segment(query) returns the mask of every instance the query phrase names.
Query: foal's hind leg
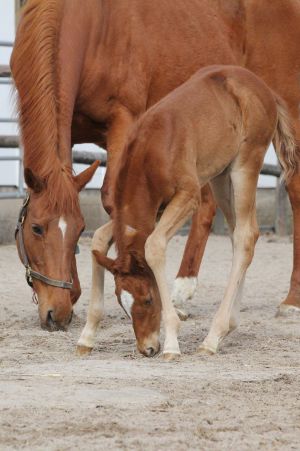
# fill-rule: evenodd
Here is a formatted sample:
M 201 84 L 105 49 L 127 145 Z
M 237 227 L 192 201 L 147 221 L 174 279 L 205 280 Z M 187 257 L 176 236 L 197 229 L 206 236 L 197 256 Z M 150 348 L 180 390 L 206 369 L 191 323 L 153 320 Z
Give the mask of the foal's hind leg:
M 233 167 L 231 175 L 233 190 L 235 225 L 233 233 L 233 259 L 229 282 L 226 289 L 225 294 L 220 306 L 213 319 L 209 333 L 200 347 L 200 351 L 212 354 L 216 353 L 221 342 L 226 335 L 237 327 L 238 319 L 238 306 L 246 271 L 251 262 L 253 257 L 255 244 L 258 237 L 258 228 L 256 220 L 255 199 L 258 175 L 258 171 L 248 172 L 246 167 L 241 170 L 237 167 Z
M 236 220 L 234 208 L 234 204 L 233 187 L 231 179 L 230 173 L 231 172 L 227 171 L 214 179 L 211 183 L 213 193 L 218 205 L 221 209 L 225 217 L 227 222 L 229 235 L 233 246 L 233 234 L 236 224 Z M 243 277 L 242 281 L 241 281 L 233 308 L 231 318 L 231 326 L 232 330 L 237 327 L 239 322 L 240 302 L 242 295 L 245 277 Z
M 186 320 L 188 316 L 185 310 L 185 302 L 193 297 L 197 286 L 197 278 L 200 266 L 203 256 L 206 244 L 211 228 L 216 209 L 216 204 L 208 184 L 201 189 L 201 203 L 195 214 L 193 215 L 191 227 L 185 249 L 180 268 L 176 277 L 171 295 L 172 301 L 181 320 Z
M 90 353 L 94 346 L 97 330 L 104 313 L 104 268 L 98 264 L 93 253 L 92 256 L 92 277 L 91 298 L 89 304 L 86 324 L 77 343 L 77 354 L 82 355 Z M 107 254 L 109 248 L 109 244 L 112 238 L 112 220 L 95 231 L 92 242 L 92 250 L 97 250 L 102 254 Z

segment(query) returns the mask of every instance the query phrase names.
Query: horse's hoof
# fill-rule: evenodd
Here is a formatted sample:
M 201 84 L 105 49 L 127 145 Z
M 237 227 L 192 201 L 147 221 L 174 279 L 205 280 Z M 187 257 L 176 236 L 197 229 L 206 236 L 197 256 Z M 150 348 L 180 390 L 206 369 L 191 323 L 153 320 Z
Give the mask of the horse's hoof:
M 280 304 L 276 313 L 275 317 L 284 317 L 298 315 L 300 314 L 300 308 L 296 306 L 288 304 Z
M 218 350 L 205 344 L 202 344 L 202 346 L 201 344 L 197 350 L 197 353 L 205 355 L 209 355 L 211 356 L 216 354 L 217 351 Z
M 175 361 L 180 359 L 180 355 L 179 353 L 175 353 L 165 352 L 167 353 L 163 353 L 163 360 L 166 362 Z
M 78 356 L 82 356 L 91 354 L 93 348 L 82 345 L 78 345 L 76 349 L 76 355 Z
M 187 320 L 189 315 L 182 309 L 177 307 L 175 307 L 177 314 L 181 321 L 185 321 Z

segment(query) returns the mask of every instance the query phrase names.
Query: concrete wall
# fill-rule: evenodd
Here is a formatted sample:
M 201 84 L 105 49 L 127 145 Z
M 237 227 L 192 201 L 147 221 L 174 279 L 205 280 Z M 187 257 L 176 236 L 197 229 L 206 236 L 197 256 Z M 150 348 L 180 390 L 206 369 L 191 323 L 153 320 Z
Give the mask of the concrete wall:
M 108 217 L 101 205 L 100 198 L 100 194 L 99 190 L 86 190 L 80 194 L 80 203 L 86 224 L 86 228 L 85 232 L 91 234 L 95 229 L 108 220 Z M 14 230 L 19 210 L 22 204 L 22 200 L 16 199 L 11 199 L 7 200 L 0 200 L 0 244 L 6 244 L 14 241 Z M 257 200 L 258 220 L 260 228 L 264 231 L 274 229 L 275 219 L 275 190 L 272 188 L 264 188 L 258 189 Z M 292 218 L 290 205 L 288 201 L 288 212 L 289 232 L 292 233 Z

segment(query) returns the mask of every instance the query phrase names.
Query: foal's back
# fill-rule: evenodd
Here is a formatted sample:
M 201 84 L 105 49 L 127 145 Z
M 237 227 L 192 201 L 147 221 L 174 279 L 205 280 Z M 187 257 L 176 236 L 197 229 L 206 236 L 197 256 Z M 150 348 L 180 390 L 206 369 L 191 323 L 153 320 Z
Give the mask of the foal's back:
M 163 165 L 169 176 L 171 172 L 174 177 L 181 177 L 186 172 L 195 171 L 200 179 L 202 184 L 224 170 L 242 149 L 248 153 L 252 148 L 260 149 L 263 153 L 273 136 L 277 118 L 276 104 L 272 92 L 265 83 L 249 71 L 237 66 L 211 66 L 198 71 L 186 82 L 168 95 L 145 113 L 137 125 L 135 139 L 140 143 L 138 147 L 148 153 L 148 158 L 153 161 L 163 161 Z

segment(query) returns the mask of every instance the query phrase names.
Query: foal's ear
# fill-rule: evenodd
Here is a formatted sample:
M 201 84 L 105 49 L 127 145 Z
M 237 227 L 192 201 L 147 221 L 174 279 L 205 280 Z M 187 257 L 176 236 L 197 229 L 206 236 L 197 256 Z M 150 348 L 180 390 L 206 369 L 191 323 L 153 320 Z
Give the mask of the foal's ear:
M 36 193 L 40 193 L 46 187 L 46 183 L 43 179 L 38 176 L 34 174 L 30 168 L 25 168 L 24 171 L 24 178 L 27 186 L 31 189 Z
M 113 274 L 117 273 L 116 272 L 115 264 L 115 260 L 112 259 L 102 254 L 98 251 L 97 250 L 93 250 L 92 252 L 97 261 L 98 264 L 102 266 Z
M 74 178 L 75 183 L 77 187 L 78 192 L 82 190 L 86 184 L 90 181 L 94 174 L 100 164 L 100 160 L 96 160 L 93 164 L 76 176 Z

